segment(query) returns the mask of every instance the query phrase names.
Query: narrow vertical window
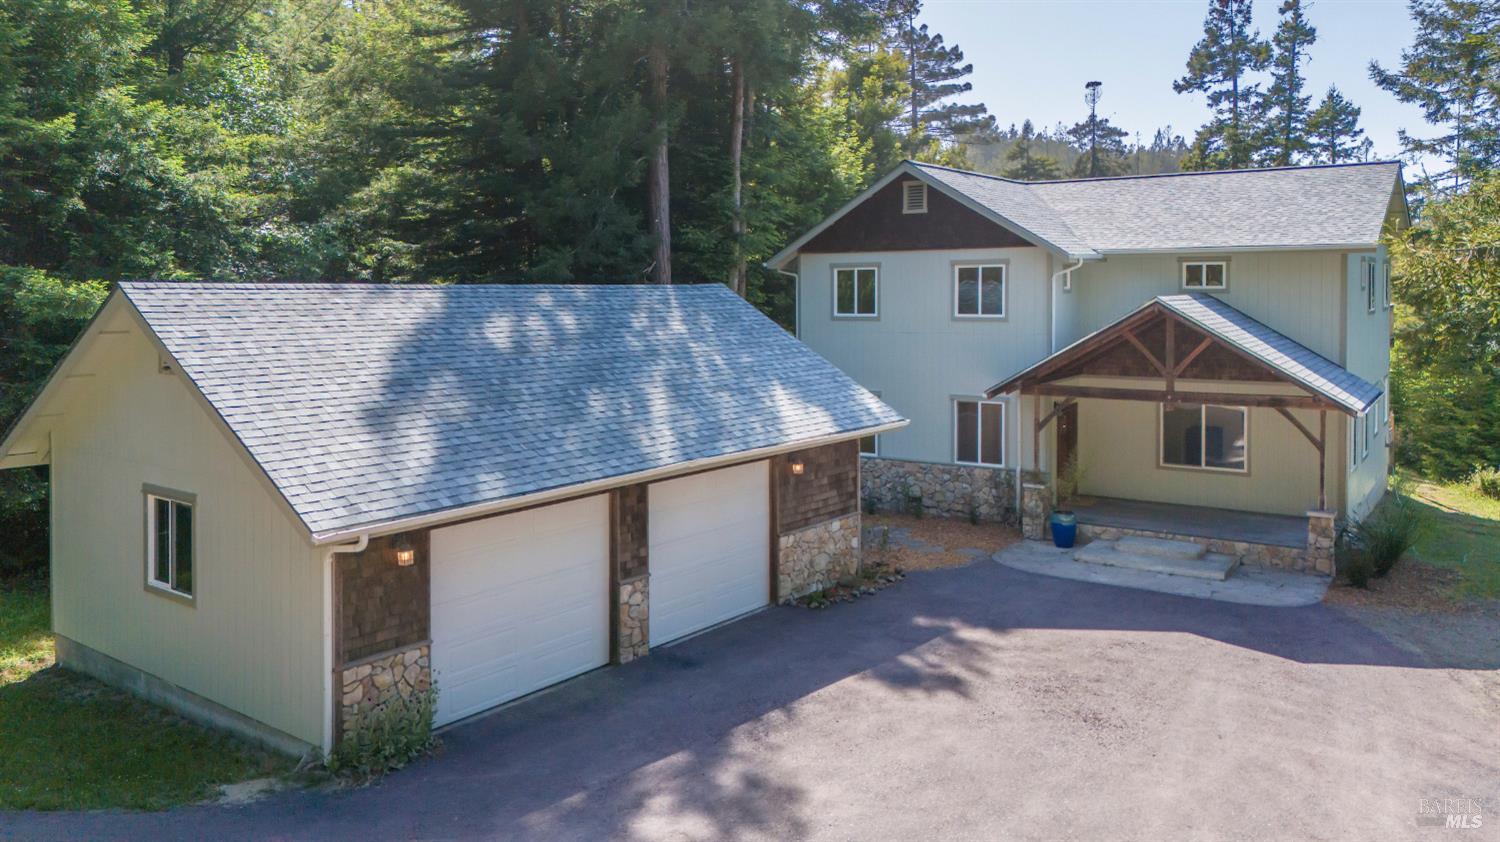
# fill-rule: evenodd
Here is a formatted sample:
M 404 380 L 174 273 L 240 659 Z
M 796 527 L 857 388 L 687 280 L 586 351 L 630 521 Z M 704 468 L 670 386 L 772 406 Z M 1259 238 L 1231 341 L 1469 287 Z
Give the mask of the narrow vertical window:
M 837 317 L 875 317 L 878 313 L 878 270 L 874 267 L 851 267 L 834 269 L 834 312 Z
M 148 583 L 152 586 L 184 596 L 192 596 L 194 591 L 194 508 L 192 503 L 153 494 L 146 494 L 148 539 L 147 546 L 147 566 Z

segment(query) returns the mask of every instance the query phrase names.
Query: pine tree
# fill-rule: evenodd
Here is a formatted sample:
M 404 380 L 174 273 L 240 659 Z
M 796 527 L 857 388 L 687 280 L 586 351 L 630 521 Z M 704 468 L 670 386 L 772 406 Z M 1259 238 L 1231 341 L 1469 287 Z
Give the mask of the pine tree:
M 1097 109 L 1102 83 L 1090 81 L 1086 86 L 1085 101 L 1091 110 L 1088 117 L 1067 130 L 1067 135 L 1081 154 L 1074 164 L 1072 171 L 1074 177 L 1098 177 L 1120 174 L 1125 170 L 1124 157 L 1127 153 L 1124 139 L 1129 133 L 1110 124 L 1109 119 L 1097 116 Z
M 983 103 L 958 103 L 949 101 L 954 97 L 972 90 L 972 83 L 962 80 L 973 72 L 973 64 L 963 64 L 964 54 L 958 45 L 946 46 L 942 34 L 929 33 L 927 25 L 916 25 L 915 19 L 921 3 L 916 0 L 898 0 L 889 12 L 895 41 L 899 45 L 907 63 L 909 94 L 907 117 L 911 148 L 922 147 L 930 137 L 949 144 L 965 136 L 994 133 L 994 120 Z
M 1372 61 L 1369 68 L 1372 81 L 1402 101 L 1420 106 L 1428 123 L 1445 128 L 1437 137 L 1417 138 L 1403 129 L 1398 134 L 1404 150 L 1408 155 L 1433 155 L 1448 159 L 1449 171 L 1435 176 L 1434 180 L 1451 177 L 1455 189 L 1475 177 L 1500 166 L 1500 47 L 1500 4 L 1492 0 L 1412 0 L 1410 10 L 1417 28 L 1414 44 L 1403 51 L 1401 68 L 1391 71 Z
M 1005 158 L 1009 164 L 1003 172 L 1004 177 L 1027 181 L 1033 181 L 1057 178 L 1061 173 L 1056 161 L 1047 156 L 1034 153 L 1032 147 L 1035 136 L 1034 126 L 1028 118 L 1014 137 L 1011 147 L 1007 152 Z
M 1362 159 L 1368 156 L 1372 143 L 1358 126 L 1361 109 L 1342 96 L 1335 86 L 1330 86 L 1324 98 L 1307 119 L 1306 128 L 1309 150 L 1317 162 L 1333 164 Z
M 1311 98 L 1303 93 L 1306 81 L 1300 66 L 1308 59 L 1307 50 L 1316 40 L 1316 29 L 1307 21 L 1301 0 L 1284 0 L 1280 8 L 1281 21 L 1272 39 L 1271 81 L 1264 100 L 1261 147 L 1262 163 L 1274 166 L 1290 166 L 1308 151 L 1306 126 Z
M 1215 116 L 1198 132 L 1193 148 L 1184 160 L 1184 166 L 1198 169 L 1249 167 L 1256 151 L 1251 122 L 1262 94 L 1258 85 L 1247 81 L 1248 74 L 1264 70 L 1269 62 L 1270 47 L 1251 26 L 1251 0 L 1210 0 L 1209 11 L 1204 24 L 1204 36 L 1189 53 L 1186 75 L 1173 83 L 1174 92 L 1180 93 L 1203 92 Z

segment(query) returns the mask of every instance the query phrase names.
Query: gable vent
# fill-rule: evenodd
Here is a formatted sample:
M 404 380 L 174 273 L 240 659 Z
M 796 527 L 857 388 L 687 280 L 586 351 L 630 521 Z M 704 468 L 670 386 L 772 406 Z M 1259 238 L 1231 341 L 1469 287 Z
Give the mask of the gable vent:
M 927 213 L 927 184 L 919 181 L 905 181 L 903 185 L 903 214 Z

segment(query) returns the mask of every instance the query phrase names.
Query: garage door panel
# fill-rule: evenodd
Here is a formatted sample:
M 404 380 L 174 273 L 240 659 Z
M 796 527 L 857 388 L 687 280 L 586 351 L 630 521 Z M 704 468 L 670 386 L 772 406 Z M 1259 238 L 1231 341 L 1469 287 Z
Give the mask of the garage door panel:
M 608 582 L 607 497 L 600 496 L 435 530 L 432 537 L 433 666 L 439 690 L 438 725 L 450 722 L 608 663 Z
M 650 635 L 652 645 L 661 644 L 762 607 L 769 602 L 769 467 L 764 461 L 650 485 L 648 524 L 651 583 Z

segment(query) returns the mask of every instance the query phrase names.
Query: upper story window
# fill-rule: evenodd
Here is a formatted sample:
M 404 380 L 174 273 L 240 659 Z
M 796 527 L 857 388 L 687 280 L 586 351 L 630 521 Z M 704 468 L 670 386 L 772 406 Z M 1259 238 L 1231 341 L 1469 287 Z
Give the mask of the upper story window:
M 1193 290 L 1227 290 L 1227 261 L 1184 261 L 1182 265 L 1182 288 Z
M 1005 294 L 1006 266 L 1002 264 L 986 264 L 982 265 L 955 265 L 954 314 L 959 317 L 992 318 L 1003 318 L 1005 314 Z
M 842 267 L 834 269 L 834 315 L 841 317 L 853 317 L 872 318 L 878 316 L 878 267 Z
M 1348 449 L 1349 453 L 1349 466 L 1351 471 L 1357 468 L 1361 458 L 1360 449 L 1360 442 L 1363 436 L 1363 430 L 1366 420 L 1365 415 L 1359 415 L 1350 419 L 1348 427 L 1349 431 Z
M 859 438 L 859 454 L 862 456 L 878 456 L 879 449 L 878 444 L 878 434 Z
M 1377 266 L 1374 260 L 1363 261 L 1364 277 L 1363 286 L 1366 294 L 1367 304 L 1367 312 L 1375 313 L 1377 305 Z
M 1382 285 L 1384 302 L 1384 306 L 1388 309 L 1392 307 L 1391 273 L 1391 265 L 1389 261 L 1385 261 L 1382 265 Z
M 958 400 L 954 402 L 955 412 L 955 461 L 964 464 L 995 466 L 1004 466 L 1004 403 L 996 401 Z
M 905 181 L 903 185 L 903 214 L 915 214 L 926 213 L 928 208 L 927 201 L 927 184 L 919 181 Z
M 148 584 L 152 587 L 168 591 L 181 596 L 192 597 L 194 588 L 194 501 L 191 495 L 179 495 L 165 496 L 166 492 L 148 490 L 145 497 L 147 534 L 146 563 Z
M 1160 427 L 1161 465 L 1238 472 L 1248 471 L 1248 408 L 1240 407 L 1184 403 L 1171 406 L 1161 405 Z

